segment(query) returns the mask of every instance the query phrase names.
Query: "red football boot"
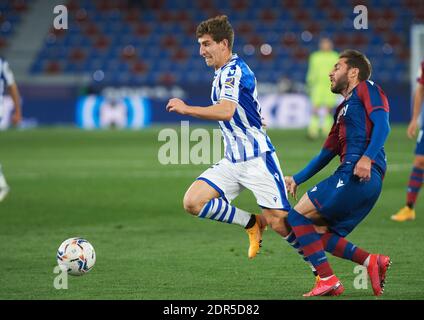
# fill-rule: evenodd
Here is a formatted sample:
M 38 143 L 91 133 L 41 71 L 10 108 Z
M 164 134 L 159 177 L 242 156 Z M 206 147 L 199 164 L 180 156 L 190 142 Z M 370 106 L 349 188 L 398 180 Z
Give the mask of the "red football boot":
M 340 282 L 340 286 L 339 286 L 335 289 L 332 290 L 325 294 L 325 296 L 337 296 L 341 295 L 344 291 L 344 287 Z M 317 285 L 320 280 L 320 277 L 318 276 L 316 276 L 316 280 L 315 285 Z
M 371 254 L 367 270 L 371 283 L 373 289 L 374 295 L 379 296 L 383 294 L 386 275 L 386 273 L 391 264 L 390 257 L 378 254 Z
M 326 280 L 320 279 L 316 282 L 315 287 L 309 292 L 303 295 L 305 297 L 319 296 L 330 295 L 335 295 L 332 293 L 336 292 L 340 294 L 344 291 L 344 289 L 339 279 L 334 275 L 333 276 Z
M 387 271 L 390 267 L 392 263 L 392 262 L 389 256 L 379 255 L 378 256 L 379 273 L 380 275 L 381 287 L 384 289 L 386 274 Z
M 340 285 L 335 289 L 332 289 L 331 291 L 324 295 L 327 296 L 340 296 L 344 291 L 344 287 L 340 281 Z

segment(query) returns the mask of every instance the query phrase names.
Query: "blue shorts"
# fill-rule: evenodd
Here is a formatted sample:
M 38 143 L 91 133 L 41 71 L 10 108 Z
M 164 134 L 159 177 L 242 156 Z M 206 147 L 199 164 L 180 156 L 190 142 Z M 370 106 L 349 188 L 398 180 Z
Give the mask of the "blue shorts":
M 424 140 L 422 139 L 423 133 L 423 129 L 421 128 L 418 135 L 417 140 L 415 151 L 415 154 L 418 155 L 424 155 Z
M 323 218 L 327 221 L 330 230 L 335 233 L 343 237 L 347 236 L 367 215 L 371 210 L 375 204 L 381 192 L 382 186 L 382 173 L 374 165 L 372 168 L 370 181 L 366 182 L 360 182 L 358 177 L 353 174 L 354 164 L 342 164 L 333 175 L 317 184 L 307 192 L 309 198 Z

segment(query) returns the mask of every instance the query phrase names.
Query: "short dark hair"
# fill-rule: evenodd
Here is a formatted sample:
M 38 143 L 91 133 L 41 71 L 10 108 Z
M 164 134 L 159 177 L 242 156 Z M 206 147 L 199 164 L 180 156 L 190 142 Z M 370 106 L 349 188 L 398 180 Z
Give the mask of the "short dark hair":
M 371 64 L 369 60 L 364 54 L 359 51 L 351 49 L 347 49 L 349 50 L 344 50 L 339 56 L 339 58 L 346 58 L 346 63 L 349 67 L 350 68 L 357 68 L 359 69 L 359 73 L 358 77 L 360 81 L 368 80 L 371 76 L 372 68 Z
M 202 22 L 198 26 L 196 30 L 196 34 L 197 38 L 199 38 L 206 34 L 210 35 L 215 42 L 220 42 L 227 38 L 229 45 L 230 52 L 232 50 L 234 41 L 234 31 L 226 15 L 220 15 Z

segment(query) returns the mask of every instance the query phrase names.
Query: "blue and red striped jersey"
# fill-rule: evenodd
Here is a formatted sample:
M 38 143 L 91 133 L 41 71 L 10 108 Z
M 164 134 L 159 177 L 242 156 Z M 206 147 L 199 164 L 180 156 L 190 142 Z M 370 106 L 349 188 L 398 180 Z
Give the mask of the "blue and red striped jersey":
M 324 147 L 340 156 L 340 162 L 355 162 L 359 160 L 366 150 L 369 144 L 373 128 L 373 124 L 369 116 L 373 111 L 381 109 L 389 113 L 389 107 L 388 100 L 384 92 L 378 85 L 369 80 L 359 83 L 354 89 L 350 97 L 344 100 L 337 109 L 334 118 L 334 123 L 327 139 L 324 144 Z M 386 169 L 386 158 L 383 146 L 373 161 L 384 173 Z

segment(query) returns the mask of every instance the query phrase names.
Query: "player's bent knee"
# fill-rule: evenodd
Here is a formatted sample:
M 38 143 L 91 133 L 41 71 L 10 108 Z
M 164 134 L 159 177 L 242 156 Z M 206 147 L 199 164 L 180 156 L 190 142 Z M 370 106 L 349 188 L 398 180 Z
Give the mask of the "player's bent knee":
M 184 208 L 187 213 L 197 216 L 201 210 L 203 206 L 202 203 L 193 197 L 185 195 L 187 196 L 184 197 L 183 204 Z
M 268 209 L 267 210 L 263 210 L 263 215 L 261 215 L 262 219 L 261 220 L 261 224 L 264 225 L 268 225 L 271 229 L 275 231 L 282 236 L 287 236 L 288 234 L 288 229 L 285 221 L 287 218 L 287 211 Z M 263 222 L 265 221 L 266 223 Z
M 414 163 L 414 166 L 420 169 L 424 169 L 424 156 L 416 156 Z

